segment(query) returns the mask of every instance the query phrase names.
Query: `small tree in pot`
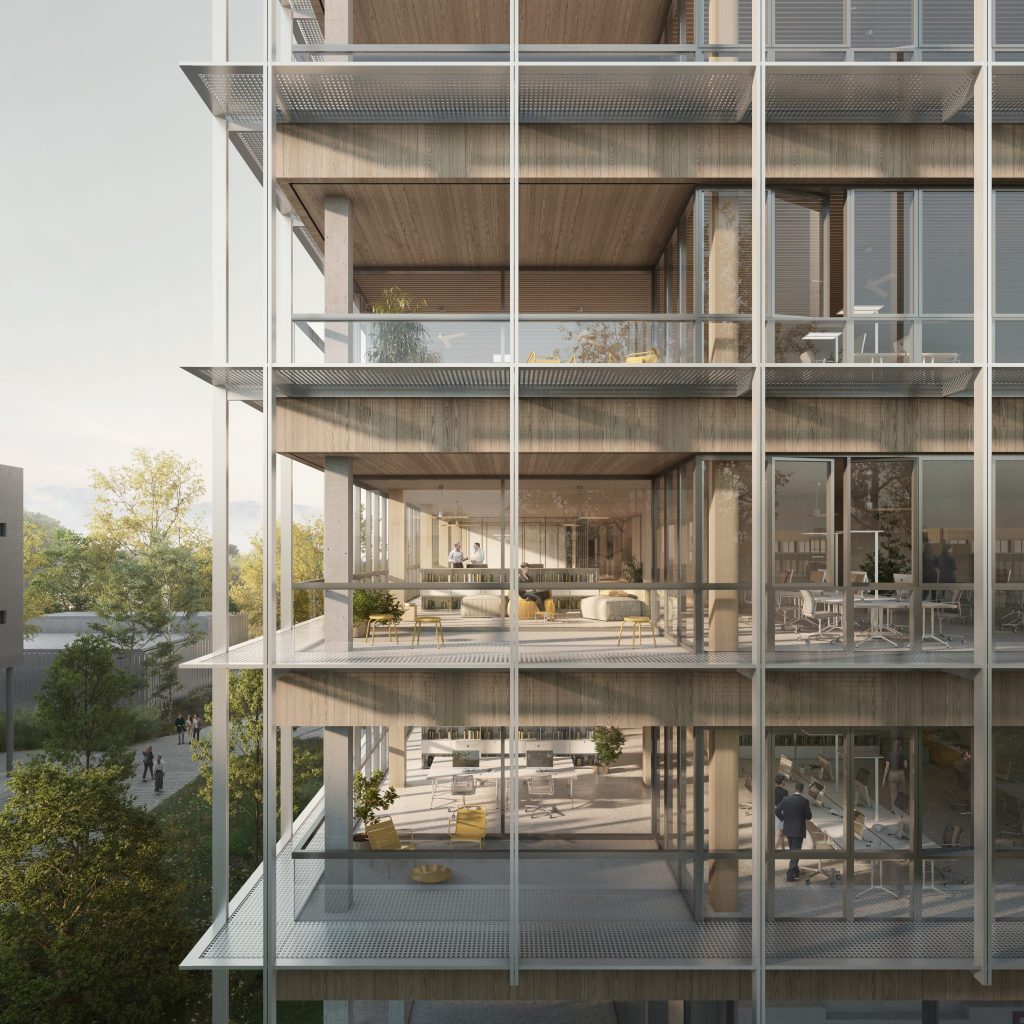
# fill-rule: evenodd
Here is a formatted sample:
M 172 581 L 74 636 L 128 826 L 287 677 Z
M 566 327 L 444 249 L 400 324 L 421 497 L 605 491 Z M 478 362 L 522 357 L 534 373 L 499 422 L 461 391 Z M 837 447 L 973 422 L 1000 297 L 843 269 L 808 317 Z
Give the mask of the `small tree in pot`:
M 395 621 L 401 618 L 404 608 L 402 602 L 388 590 L 361 590 L 354 591 L 353 598 L 353 622 L 357 629 L 367 624 L 371 615 L 388 615 Z
M 372 332 L 372 342 L 367 351 L 367 361 L 375 363 L 437 363 L 442 360 L 423 321 L 414 319 L 374 321 Z M 383 290 L 379 302 L 372 305 L 371 312 L 375 314 L 390 314 L 398 316 L 413 317 L 424 312 L 426 304 L 413 298 L 397 286 Z
M 397 789 L 390 785 L 385 789 L 381 790 L 385 777 L 385 771 L 378 769 L 367 775 L 358 770 L 353 777 L 353 816 L 356 823 L 361 823 L 364 827 L 378 820 L 379 812 L 387 810 L 395 803 L 398 797 Z M 355 838 L 364 841 L 365 833 L 356 833 Z
M 615 763 L 620 756 L 625 744 L 625 737 L 621 730 L 615 726 L 606 727 L 602 726 L 594 729 L 592 738 L 595 746 L 595 759 L 599 773 L 607 773 L 609 766 Z

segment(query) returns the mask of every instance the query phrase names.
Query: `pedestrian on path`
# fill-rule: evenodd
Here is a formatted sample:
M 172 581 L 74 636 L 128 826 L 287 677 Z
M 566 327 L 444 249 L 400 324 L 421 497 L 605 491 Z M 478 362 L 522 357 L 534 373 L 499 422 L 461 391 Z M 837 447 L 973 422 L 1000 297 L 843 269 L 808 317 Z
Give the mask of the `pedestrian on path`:
M 161 755 L 157 755 L 155 764 L 154 779 L 154 789 L 157 794 L 162 793 L 163 789 L 165 769 L 163 759 Z
M 192 735 L 193 742 L 198 742 L 200 738 L 200 733 L 202 726 L 202 721 L 201 717 L 198 713 L 194 715 Z
M 152 745 L 149 745 L 143 749 L 142 754 L 143 772 L 142 781 L 146 780 L 148 771 L 151 778 L 153 778 L 154 768 L 154 757 Z
M 193 740 L 194 724 L 194 715 L 190 712 L 187 717 L 186 732 L 187 739 L 190 744 Z
M 177 734 L 178 745 L 183 745 L 185 742 L 185 735 L 186 721 L 180 710 L 179 711 L 174 723 L 176 728 Z

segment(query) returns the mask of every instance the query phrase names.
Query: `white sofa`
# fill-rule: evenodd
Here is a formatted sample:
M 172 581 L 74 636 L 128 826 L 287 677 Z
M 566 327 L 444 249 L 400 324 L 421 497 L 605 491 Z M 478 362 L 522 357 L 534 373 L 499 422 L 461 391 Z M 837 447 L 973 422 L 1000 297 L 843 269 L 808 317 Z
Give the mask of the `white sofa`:
M 598 595 L 591 595 L 580 600 L 581 617 L 604 621 L 620 621 L 627 616 L 642 616 L 648 614 L 648 608 L 645 602 L 633 597 L 625 597 Z
M 502 617 L 505 598 L 499 593 L 480 592 L 466 595 L 461 598 L 460 613 L 462 617 Z

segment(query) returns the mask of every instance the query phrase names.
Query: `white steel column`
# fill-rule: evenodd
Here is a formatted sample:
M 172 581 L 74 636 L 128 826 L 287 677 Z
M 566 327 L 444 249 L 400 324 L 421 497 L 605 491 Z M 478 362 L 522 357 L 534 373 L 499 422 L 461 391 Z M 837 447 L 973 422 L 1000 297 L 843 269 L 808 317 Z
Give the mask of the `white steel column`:
M 263 636 L 263 869 L 262 877 L 263 910 L 263 1019 L 266 1024 L 276 1024 L 276 952 L 277 888 L 276 881 L 277 817 L 277 741 L 275 719 L 275 678 L 277 611 L 277 559 L 275 542 L 277 529 L 277 489 L 274 432 L 274 391 L 272 369 L 276 356 L 276 207 L 274 187 L 274 135 L 275 121 L 273 63 L 275 52 L 276 0 L 266 0 L 263 13 L 265 38 L 264 45 L 262 113 L 263 149 L 262 179 L 264 211 L 265 350 L 263 376 Z
M 982 365 L 973 391 L 974 465 L 974 549 L 975 553 L 974 632 L 975 658 L 980 667 L 974 682 L 974 711 L 973 790 L 975 919 L 974 948 L 976 978 L 983 986 L 992 984 L 991 946 L 994 915 L 992 745 L 992 633 L 990 614 L 993 577 L 991 397 L 992 352 L 991 337 L 991 201 L 992 68 L 990 44 L 993 2 L 974 0 L 974 57 L 980 68 L 974 88 L 973 178 L 974 252 L 974 360 Z
M 752 195 L 751 274 L 752 358 L 755 362 L 751 398 L 751 452 L 752 582 L 751 653 L 753 668 L 751 679 L 752 792 L 752 877 L 751 881 L 752 1003 L 755 1024 L 764 1024 L 766 1019 L 765 936 L 766 886 L 774 873 L 768 862 L 773 853 L 767 841 L 769 826 L 766 817 L 768 782 L 766 774 L 765 727 L 765 673 L 764 650 L 768 611 L 765 605 L 765 567 L 768 506 L 766 501 L 764 368 L 766 348 L 764 307 L 766 263 L 765 112 L 765 44 L 770 0 L 755 0 L 752 21 L 752 57 L 754 65 L 751 99 L 751 185 Z
M 211 485 L 212 513 L 211 648 L 216 653 L 226 653 L 229 640 L 228 556 L 229 449 L 229 402 L 226 389 L 212 389 L 212 474 Z M 212 718 L 211 727 L 212 781 L 211 889 L 213 926 L 226 925 L 229 905 L 228 696 L 230 674 L 228 668 L 212 668 Z M 211 207 L 211 333 L 213 365 L 230 362 L 229 327 L 229 247 L 228 128 L 225 120 L 212 118 Z M 212 5 L 211 60 L 228 61 L 228 0 L 214 0 Z M 227 969 L 212 970 L 211 1024 L 229 1024 L 229 975 Z

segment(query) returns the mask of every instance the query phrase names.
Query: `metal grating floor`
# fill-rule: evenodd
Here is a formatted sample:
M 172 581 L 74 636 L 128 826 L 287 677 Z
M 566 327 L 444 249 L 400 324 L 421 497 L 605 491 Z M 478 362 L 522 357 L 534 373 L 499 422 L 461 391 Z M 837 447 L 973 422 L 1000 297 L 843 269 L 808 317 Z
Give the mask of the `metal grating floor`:
M 970 961 L 973 956 L 973 923 L 969 920 L 928 920 L 920 921 L 879 919 L 851 921 L 829 920 L 774 921 L 766 923 L 766 954 L 769 962 L 780 963 L 805 960 L 852 959 L 890 962 L 894 960 L 921 959 L 945 961 Z
M 979 371 L 978 367 L 969 365 L 935 365 L 931 364 L 886 366 L 830 364 L 813 366 L 777 364 L 765 368 L 765 393 L 772 397 L 811 395 L 914 397 L 952 397 L 969 391 Z
M 1024 918 L 1014 920 L 998 920 L 994 921 L 992 955 L 995 960 L 1014 960 L 1024 967 Z
M 575 364 L 559 366 L 524 366 L 520 368 L 520 393 L 524 396 L 547 396 L 564 397 L 568 391 L 573 394 L 622 395 L 651 394 L 675 396 L 701 396 L 740 397 L 749 393 L 754 371 L 749 366 L 733 365 L 638 365 L 632 366 Z
M 386 365 L 337 365 L 275 367 L 273 375 L 276 393 L 288 397 L 370 395 L 379 393 L 421 396 L 428 392 L 464 396 L 469 395 L 508 396 L 510 370 L 507 365 Z

